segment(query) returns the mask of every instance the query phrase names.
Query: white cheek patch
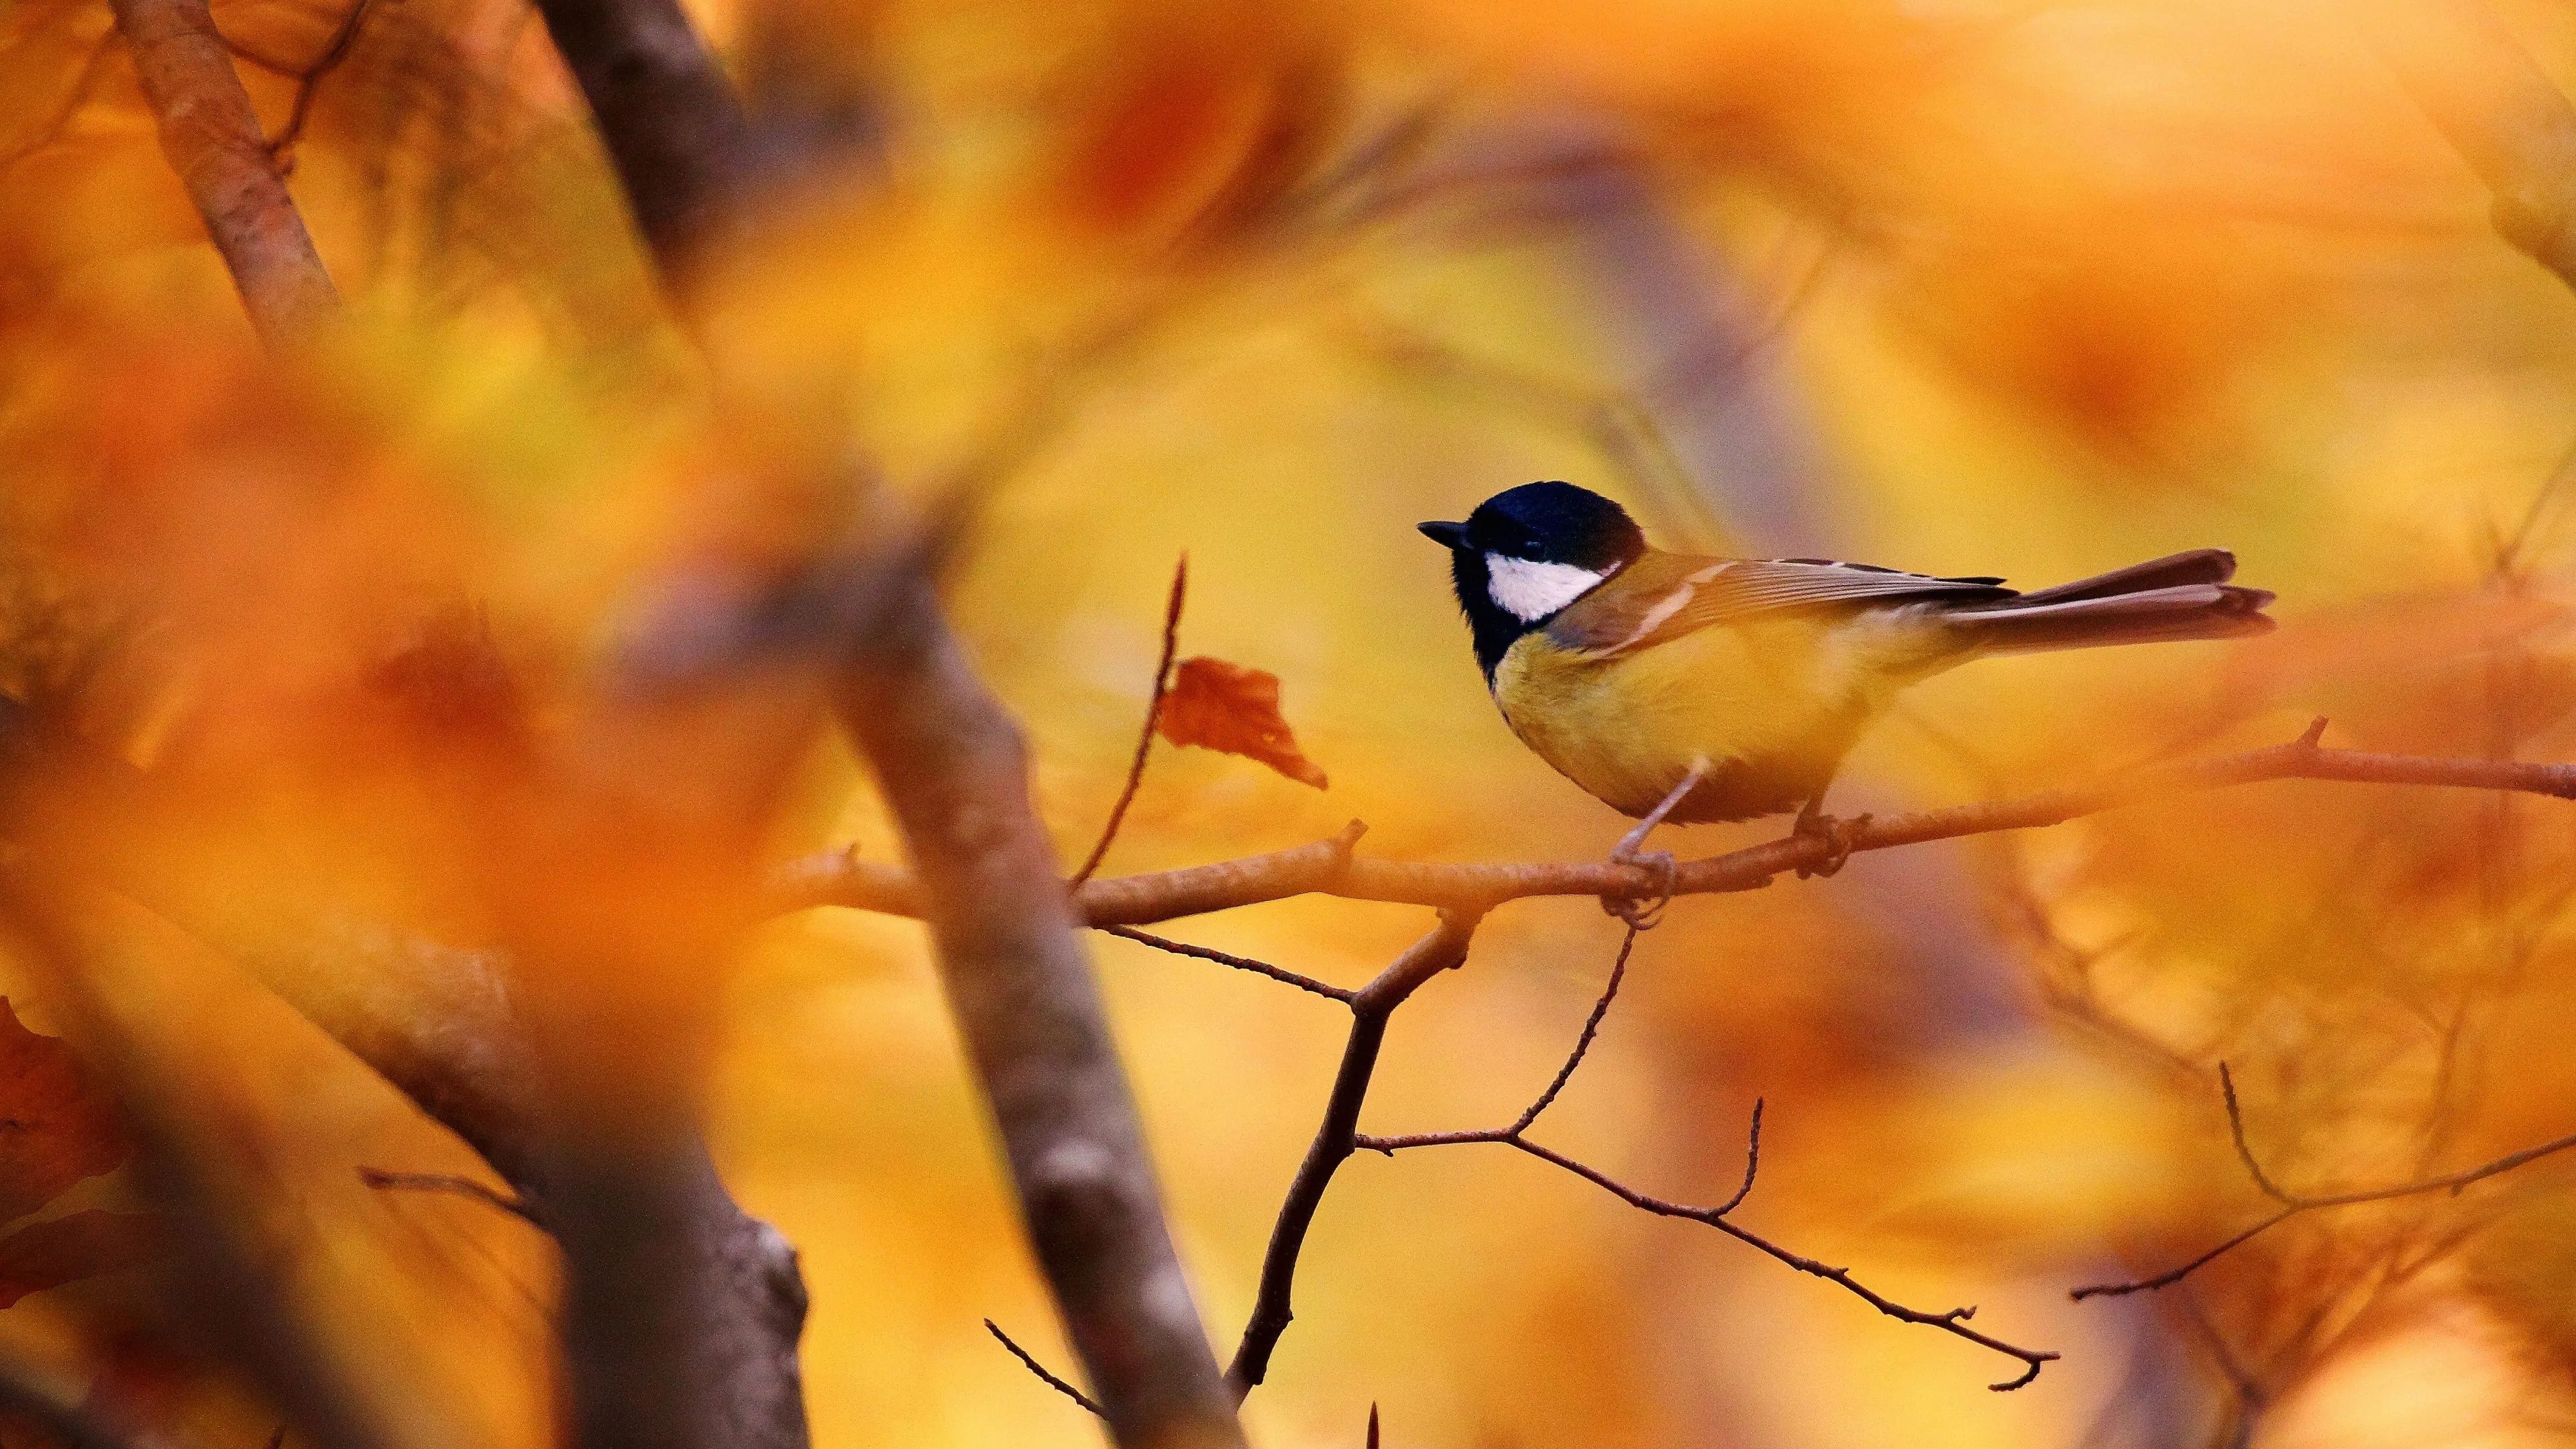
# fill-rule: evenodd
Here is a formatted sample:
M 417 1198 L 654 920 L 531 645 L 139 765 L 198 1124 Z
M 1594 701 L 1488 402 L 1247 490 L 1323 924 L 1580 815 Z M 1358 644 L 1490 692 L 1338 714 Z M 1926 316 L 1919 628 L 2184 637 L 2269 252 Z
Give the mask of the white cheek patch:
M 1495 605 L 1526 624 L 1556 613 L 1600 583 L 1606 575 L 1568 564 L 1517 559 L 1489 552 L 1485 557 L 1489 575 L 1488 592 Z

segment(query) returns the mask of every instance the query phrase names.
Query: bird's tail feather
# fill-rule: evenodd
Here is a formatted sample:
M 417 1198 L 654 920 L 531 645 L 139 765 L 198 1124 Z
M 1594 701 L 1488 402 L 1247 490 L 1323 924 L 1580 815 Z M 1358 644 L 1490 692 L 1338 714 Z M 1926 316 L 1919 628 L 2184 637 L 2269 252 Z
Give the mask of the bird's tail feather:
M 1944 623 L 1964 635 L 1970 648 L 1987 653 L 2027 652 L 2149 642 L 2223 639 L 2267 633 L 2275 623 L 2260 611 L 2275 597 L 2268 591 L 2225 585 L 2234 568 L 2233 557 L 2220 550 L 2204 550 L 2132 566 L 2096 577 L 1991 603 L 1945 612 Z
M 2228 550 L 2209 548 L 2177 553 L 2053 587 L 2024 593 L 2011 603 L 2015 607 L 2038 606 L 2115 597 L 2187 585 L 2228 584 L 2236 571 L 2236 559 Z

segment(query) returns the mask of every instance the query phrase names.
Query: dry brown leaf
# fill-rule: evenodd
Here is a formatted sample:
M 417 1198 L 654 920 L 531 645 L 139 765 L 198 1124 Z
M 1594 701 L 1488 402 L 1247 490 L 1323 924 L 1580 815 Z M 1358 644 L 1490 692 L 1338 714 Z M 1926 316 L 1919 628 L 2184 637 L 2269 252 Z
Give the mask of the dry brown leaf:
M 1196 745 L 1257 760 L 1296 780 L 1322 790 L 1328 786 L 1327 774 L 1299 751 L 1293 733 L 1279 712 L 1280 680 L 1273 674 L 1202 655 L 1182 661 L 1157 713 L 1157 731 L 1174 745 Z
M 59 1039 L 32 1033 L 20 1023 L 4 997 L 0 999 L 0 1222 L 36 1211 L 77 1181 L 117 1169 L 131 1150 L 110 1100 L 94 1087 L 69 1049 Z

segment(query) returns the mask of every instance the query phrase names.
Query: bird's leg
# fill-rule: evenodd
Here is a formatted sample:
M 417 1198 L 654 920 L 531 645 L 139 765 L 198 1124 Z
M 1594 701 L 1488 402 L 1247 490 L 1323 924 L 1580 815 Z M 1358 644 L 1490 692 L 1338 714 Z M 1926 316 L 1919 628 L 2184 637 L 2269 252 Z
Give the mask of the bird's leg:
M 1669 851 L 1646 853 L 1639 850 L 1650 833 L 1712 772 L 1705 762 L 1694 765 L 1681 781 L 1617 843 L 1609 857 L 1613 864 L 1642 866 L 1657 870 L 1662 882 L 1659 896 L 1651 906 L 1642 907 L 1637 899 L 1608 896 L 1601 897 L 1603 909 L 1636 930 L 1647 930 L 1658 924 L 1662 913 L 1671 900 L 1677 884 L 1677 861 Z
M 1847 822 L 1822 813 L 1821 803 L 1830 784 L 1829 779 L 1803 805 L 1793 825 L 1793 837 L 1816 837 L 1828 842 L 1829 854 L 1816 864 L 1798 867 L 1795 874 L 1801 879 L 1831 877 L 1840 871 L 1853 849 L 1852 832 L 1869 823 L 1872 815 L 1865 813 Z

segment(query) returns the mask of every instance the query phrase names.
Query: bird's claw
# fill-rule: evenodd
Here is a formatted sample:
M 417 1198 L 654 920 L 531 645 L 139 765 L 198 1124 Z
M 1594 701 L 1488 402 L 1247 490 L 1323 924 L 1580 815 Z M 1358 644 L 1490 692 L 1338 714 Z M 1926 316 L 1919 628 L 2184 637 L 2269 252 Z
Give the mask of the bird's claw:
M 1793 828 L 1793 837 L 1822 839 L 1827 844 L 1828 852 L 1820 861 L 1797 867 L 1795 873 L 1799 879 L 1832 877 L 1841 870 L 1853 851 L 1855 833 L 1871 821 L 1872 816 L 1866 813 L 1847 820 L 1810 812 L 1801 812 Z
M 1643 853 L 1615 851 L 1609 856 L 1612 864 L 1645 868 L 1656 873 L 1660 880 L 1659 893 L 1650 905 L 1641 898 L 1604 895 L 1599 901 L 1605 912 L 1620 920 L 1633 931 L 1651 930 L 1660 923 L 1663 913 L 1673 899 L 1678 883 L 1678 864 L 1673 853 L 1666 851 Z

